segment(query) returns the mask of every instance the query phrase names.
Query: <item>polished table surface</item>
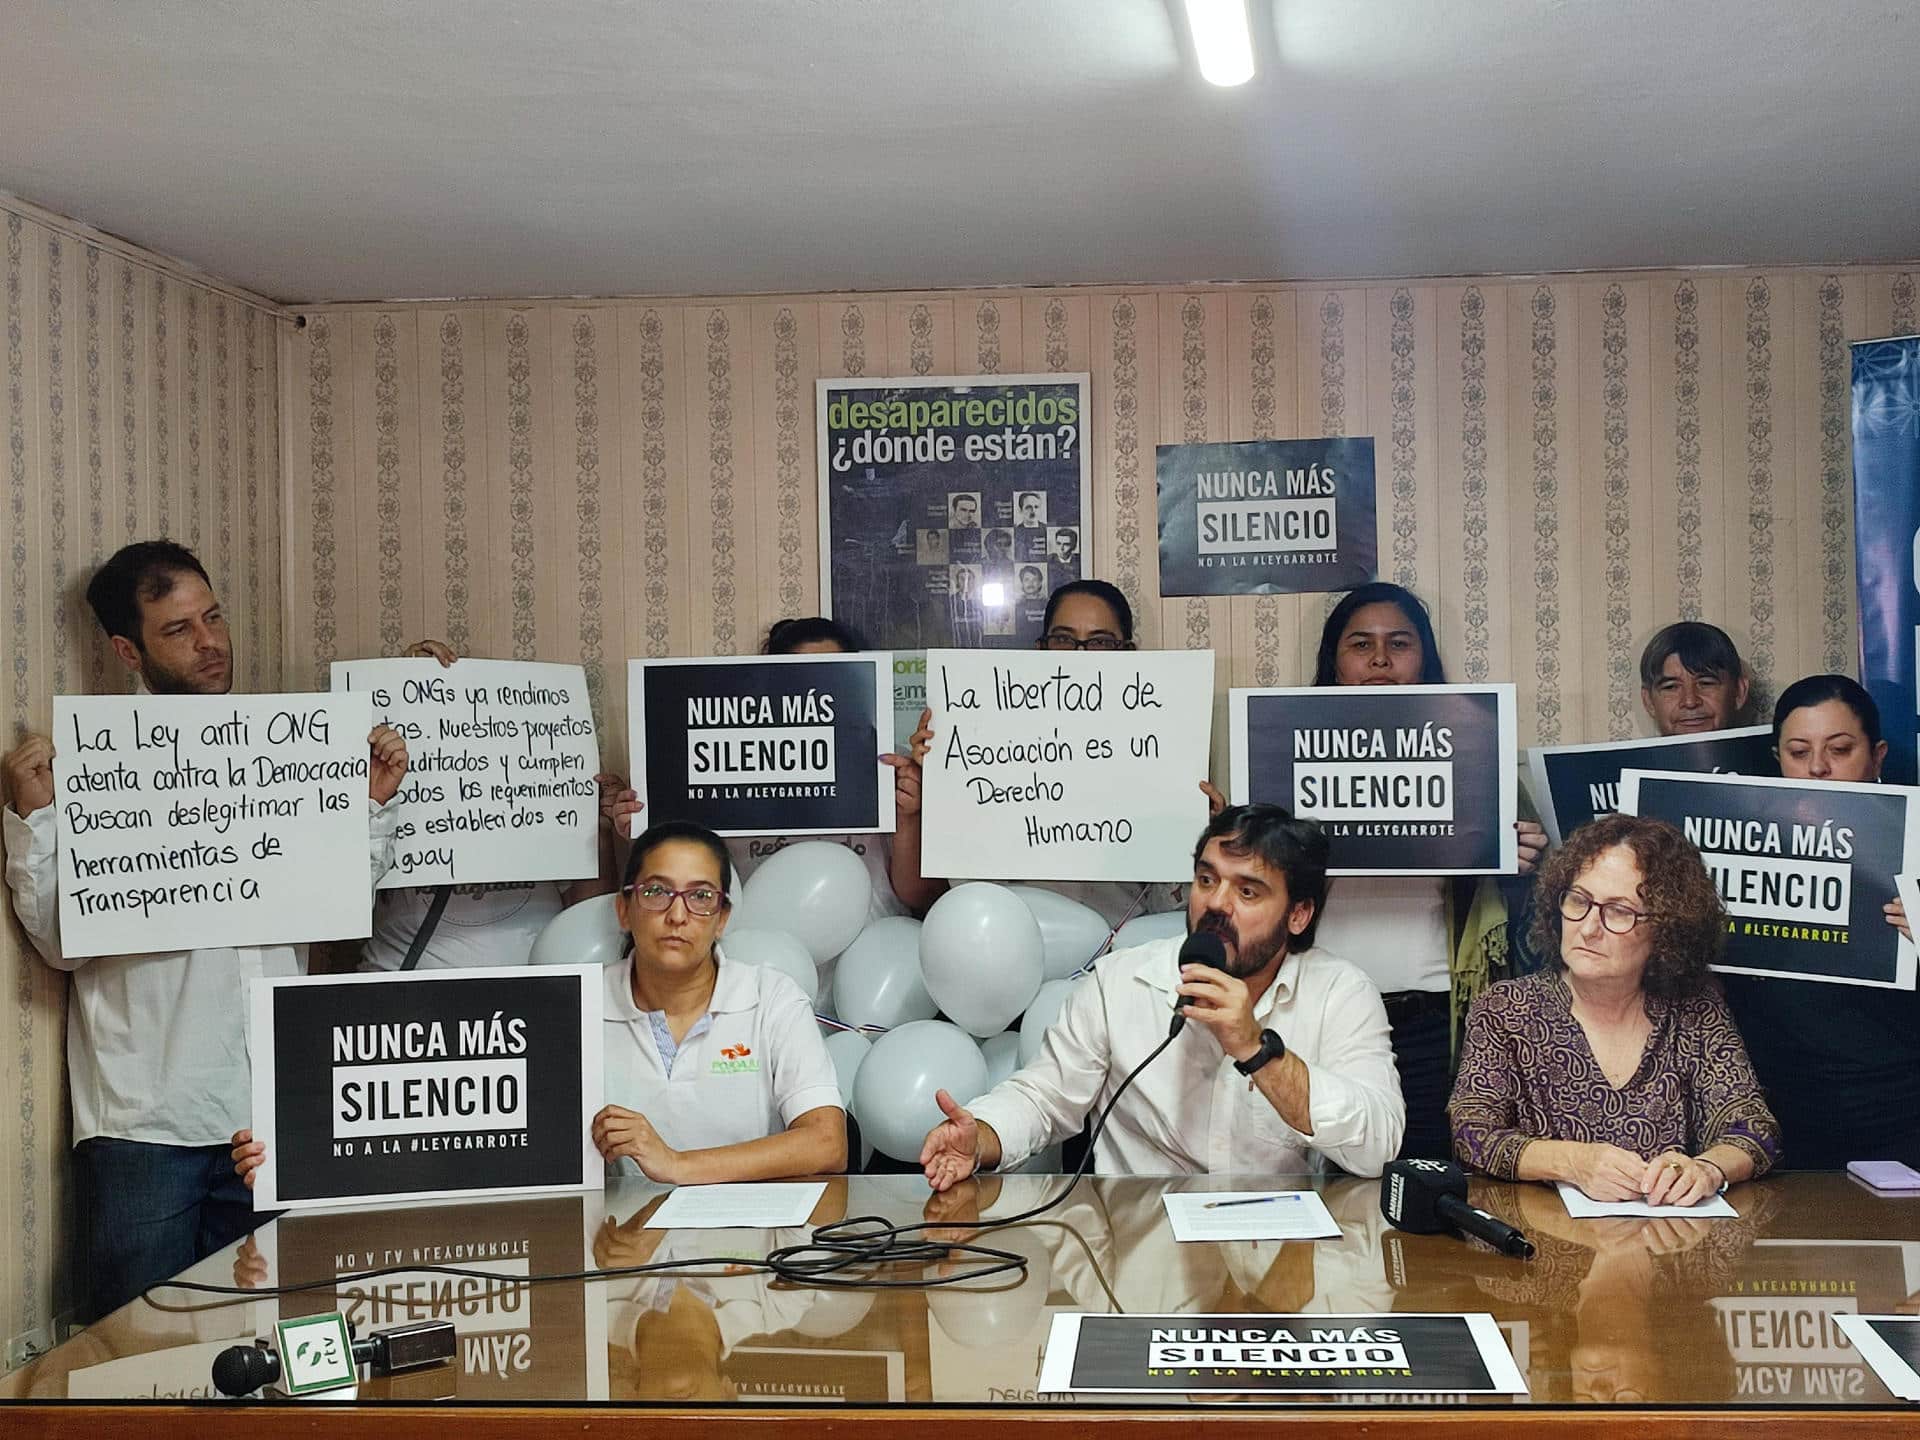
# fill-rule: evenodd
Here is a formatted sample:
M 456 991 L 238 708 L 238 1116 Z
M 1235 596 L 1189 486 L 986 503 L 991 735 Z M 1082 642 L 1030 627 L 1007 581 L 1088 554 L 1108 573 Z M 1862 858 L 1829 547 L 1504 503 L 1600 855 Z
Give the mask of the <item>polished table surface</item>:
M 1894 1400 L 1838 1331 L 1833 1315 L 1920 1310 L 1920 1198 L 1882 1198 L 1841 1174 L 1782 1174 L 1729 1192 L 1739 1219 L 1571 1220 L 1550 1187 L 1476 1182 L 1474 1199 L 1528 1231 L 1539 1254 L 1524 1262 L 1449 1237 L 1403 1235 L 1384 1224 L 1375 1181 L 1275 1177 L 1088 1180 L 1040 1220 L 980 1237 L 1028 1258 L 1025 1276 L 940 1289 L 796 1289 L 749 1272 L 698 1280 L 645 1277 L 508 1286 L 420 1273 L 334 1286 L 341 1273 L 405 1264 L 454 1264 L 506 1278 L 650 1263 L 753 1257 L 805 1238 L 807 1231 L 656 1231 L 644 1227 L 662 1192 L 647 1183 L 612 1183 L 604 1194 L 288 1215 L 182 1277 L 254 1288 L 324 1282 L 303 1294 L 222 1300 L 170 1290 L 127 1306 L 0 1382 L 0 1401 L 173 1403 L 213 1398 L 208 1368 L 219 1349 L 269 1333 L 275 1319 L 342 1308 L 364 1332 L 417 1319 L 451 1319 L 459 1335 L 456 1361 L 431 1371 L 361 1384 L 363 1411 L 416 1403 L 451 1419 L 503 1401 L 586 1408 L 571 1417 L 712 1415 L 711 1404 L 759 1418 L 829 1407 L 899 1423 L 903 1407 L 968 1406 L 996 1426 L 1079 1410 L 1073 1399 L 1034 1394 L 1052 1314 L 1490 1312 L 1532 1391 L 1529 1397 L 1233 1399 L 1231 1410 L 1315 1407 L 1327 1420 L 1363 1407 L 1475 1406 L 1481 1428 L 1524 1415 L 1571 1430 L 1631 1407 L 1649 1412 L 1702 1405 L 1687 1433 L 1716 1434 L 1715 1420 L 1822 1419 L 1821 1428 L 1920 1428 L 1920 1414 Z M 1343 1237 L 1310 1242 L 1175 1243 L 1161 1201 L 1170 1189 L 1275 1188 L 1319 1188 Z M 917 1175 L 831 1180 L 813 1222 L 867 1215 L 956 1226 L 1029 1208 L 1059 1191 L 1061 1177 L 1018 1175 L 977 1182 L 933 1200 Z M 166 1411 L 96 1409 L 90 1434 L 225 1433 L 204 1406 L 178 1431 L 132 1419 Z M 1086 1397 L 1138 1413 L 1193 1416 L 1194 1396 Z M 34 1411 L 0 1408 L 0 1431 L 24 1434 Z M 950 1261 L 908 1275 L 951 1273 Z

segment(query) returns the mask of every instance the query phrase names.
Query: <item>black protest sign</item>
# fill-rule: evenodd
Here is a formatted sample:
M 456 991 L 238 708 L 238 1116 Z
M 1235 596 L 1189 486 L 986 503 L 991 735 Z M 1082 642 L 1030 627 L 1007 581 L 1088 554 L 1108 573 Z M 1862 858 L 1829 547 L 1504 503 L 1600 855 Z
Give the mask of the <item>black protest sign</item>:
M 1920 845 L 1920 793 L 1905 787 L 1706 775 L 1682 776 L 1627 770 L 1621 776 L 1621 811 L 1670 821 L 1696 845 L 1731 917 L 1721 968 L 1734 973 L 1910 989 L 1915 987 L 1914 948 L 1885 919 L 1882 908 L 1896 897 L 1895 875 L 1909 873 Z
M 509 1201 L 299 1213 L 283 1216 L 258 1242 L 272 1253 L 271 1283 L 285 1287 L 363 1274 L 316 1290 L 282 1295 L 278 1306 L 281 1320 L 339 1310 L 363 1339 L 375 1330 L 428 1321 L 450 1321 L 456 1329 L 457 1395 L 467 1401 L 550 1401 L 558 1396 L 605 1399 L 605 1303 L 579 1285 L 512 1283 L 545 1274 L 572 1274 L 590 1265 L 586 1198 L 575 1194 Z M 455 1275 L 401 1267 L 450 1267 L 467 1273 Z
M 891 832 L 894 827 L 892 774 L 878 759 L 893 748 L 893 656 L 885 651 L 848 654 L 631 661 L 629 667 L 629 727 L 637 790 L 651 820 L 692 819 L 724 835 L 793 835 Z
M 1330 839 L 1333 875 L 1440 875 L 1512 873 L 1517 867 L 1514 687 L 1510 685 L 1235 689 L 1230 692 L 1232 739 L 1232 797 L 1235 802 L 1272 802 L 1322 824 Z
M 1754 726 L 1711 733 L 1569 746 L 1530 748 L 1527 753 L 1534 803 L 1554 845 L 1594 818 L 1618 811 L 1619 774 L 1626 768 L 1675 773 L 1719 773 L 1767 777 L 1777 776 L 1770 726 Z
M 267 1147 L 267 1161 L 256 1175 L 256 1202 L 264 1208 L 311 1206 L 371 1198 L 415 1199 L 487 1192 L 519 1193 L 598 1187 L 604 1170 L 588 1131 L 602 1088 L 599 967 L 553 967 L 274 979 L 253 981 L 254 1130 Z
M 1346 590 L 1374 579 L 1376 560 L 1374 441 L 1370 436 L 1157 446 L 1161 594 L 1167 596 L 1266 594 Z
M 1276 1315 L 1194 1315 L 1148 1316 L 1075 1314 L 1056 1317 L 1042 1365 L 1040 1393 L 1390 1394 L 1404 1391 L 1437 1394 L 1515 1394 L 1527 1389 L 1489 1314 Z

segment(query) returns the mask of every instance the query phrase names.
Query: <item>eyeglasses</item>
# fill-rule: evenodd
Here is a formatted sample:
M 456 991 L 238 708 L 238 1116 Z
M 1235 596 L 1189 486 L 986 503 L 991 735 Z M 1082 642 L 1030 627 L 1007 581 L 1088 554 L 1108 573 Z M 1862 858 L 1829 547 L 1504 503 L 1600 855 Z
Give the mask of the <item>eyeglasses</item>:
M 1575 889 L 1569 889 L 1561 892 L 1558 903 L 1559 911 L 1565 919 L 1575 922 L 1584 921 L 1597 904 L 1600 911 L 1602 925 L 1609 932 L 1619 935 L 1629 934 L 1640 921 L 1652 918 L 1648 912 L 1642 912 L 1621 902 L 1599 902 L 1583 892 Z
M 1124 642 L 1111 634 L 1099 633 L 1083 639 L 1066 630 L 1054 630 L 1046 633 L 1042 638 L 1042 644 L 1045 649 L 1058 651 L 1075 650 L 1084 650 L 1101 652 L 1116 651 L 1122 648 Z
M 676 899 L 683 900 L 689 914 L 700 917 L 712 917 L 729 903 L 726 895 L 715 887 L 703 885 L 677 890 L 656 882 L 646 882 L 626 889 L 628 893 L 642 909 L 652 912 L 667 912 Z

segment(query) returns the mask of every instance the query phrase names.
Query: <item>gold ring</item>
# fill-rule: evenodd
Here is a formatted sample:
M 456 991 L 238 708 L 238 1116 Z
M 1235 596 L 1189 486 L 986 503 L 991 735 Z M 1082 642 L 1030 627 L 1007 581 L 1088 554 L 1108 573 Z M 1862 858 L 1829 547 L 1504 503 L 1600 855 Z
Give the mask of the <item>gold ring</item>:
M 1669 1162 L 1669 1169 L 1677 1171 L 1684 1169 L 1684 1162 L 1679 1160 L 1674 1160 Z

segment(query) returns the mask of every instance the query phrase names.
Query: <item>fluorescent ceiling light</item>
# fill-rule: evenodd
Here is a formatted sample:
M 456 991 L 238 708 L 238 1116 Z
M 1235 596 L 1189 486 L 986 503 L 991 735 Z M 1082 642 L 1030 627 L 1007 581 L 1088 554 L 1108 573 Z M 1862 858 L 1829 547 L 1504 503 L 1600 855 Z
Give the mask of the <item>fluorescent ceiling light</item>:
M 1185 0 L 1192 38 L 1202 76 L 1216 86 L 1235 86 L 1245 83 L 1254 74 L 1254 62 L 1245 0 Z

